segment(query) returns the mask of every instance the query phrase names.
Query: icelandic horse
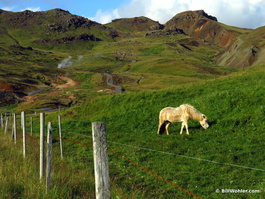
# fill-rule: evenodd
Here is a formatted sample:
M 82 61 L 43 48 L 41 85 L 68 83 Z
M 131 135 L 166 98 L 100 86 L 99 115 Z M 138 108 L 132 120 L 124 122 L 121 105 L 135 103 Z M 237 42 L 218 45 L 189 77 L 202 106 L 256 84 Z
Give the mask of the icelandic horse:
M 164 108 L 160 111 L 159 118 L 159 123 L 158 130 L 157 134 L 162 134 L 162 132 L 166 131 L 166 134 L 169 135 L 169 125 L 173 122 L 182 122 L 180 133 L 181 134 L 182 134 L 184 126 L 186 128 L 186 132 L 188 136 L 189 135 L 188 126 L 188 120 L 191 119 L 199 121 L 199 122 L 204 129 L 206 129 L 210 126 L 207 122 L 207 117 L 203 114 L 201 113 L 192 106 L 188 104 L 183 104 L 178 107 L 174 108 L 172 107 L 168 107 Z

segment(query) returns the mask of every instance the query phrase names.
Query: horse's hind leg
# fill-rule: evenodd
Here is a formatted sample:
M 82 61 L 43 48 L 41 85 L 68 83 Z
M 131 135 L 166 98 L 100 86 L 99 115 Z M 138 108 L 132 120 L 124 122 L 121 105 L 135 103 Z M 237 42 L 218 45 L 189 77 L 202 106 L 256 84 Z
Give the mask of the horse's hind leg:
M 157 134 L 163 134 L 161 133 L 165 130 L 163 130 L 164 126 L 164 122 L 159 122 L 159 124 Z

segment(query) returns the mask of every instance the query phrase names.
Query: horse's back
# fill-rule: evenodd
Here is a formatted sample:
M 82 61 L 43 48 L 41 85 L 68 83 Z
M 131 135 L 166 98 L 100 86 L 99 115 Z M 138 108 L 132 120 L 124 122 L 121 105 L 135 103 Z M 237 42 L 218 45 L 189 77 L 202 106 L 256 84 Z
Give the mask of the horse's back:
M 171 107 L 167 107 L 163 108 L 160 112 L 160 115 L 159 116 L 160 120 L 168 121 L 173 122 L 177 122 L 181 120 L 182 113 L 181 115 L 181 113 L 182 111 L 180 107 L 175 107 L 177 108 Z
M 177 109 L 173 107 L 166 107 L 164 108 L 160 111 L 160 115 L 166 114 L 171 112 L 175 110 L 173 109 Z

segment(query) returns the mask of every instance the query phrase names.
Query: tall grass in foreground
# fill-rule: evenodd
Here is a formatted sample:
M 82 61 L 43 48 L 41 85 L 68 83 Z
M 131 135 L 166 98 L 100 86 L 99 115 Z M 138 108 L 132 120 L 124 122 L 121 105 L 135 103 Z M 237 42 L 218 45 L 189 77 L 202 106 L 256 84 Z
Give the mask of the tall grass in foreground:
M 27 154 L 25 159 L 23 158 L 22 149 L 22 141 L 20 138 L 15 146 L 8 137 L 1 137 L 0 141 L 1 143 L 1 153 L 0 160 L 1 164 L 0 169 L 0 198 L 59 198 L 57 199 L 66 198 L 94 198 L 94 187 L 93 182 L 86 179 L 82 175 L 78 175 L 77 171 L 71 167 L 71 160 L 61 161 L 56 151 L 54 153 L 53 161 L 52 188 L 46 195 L 46 180 L 45 178 L 40 181 L 39 176 L 39 145 L 37 140 L 31 140 L 28 136 L 27 145 Z

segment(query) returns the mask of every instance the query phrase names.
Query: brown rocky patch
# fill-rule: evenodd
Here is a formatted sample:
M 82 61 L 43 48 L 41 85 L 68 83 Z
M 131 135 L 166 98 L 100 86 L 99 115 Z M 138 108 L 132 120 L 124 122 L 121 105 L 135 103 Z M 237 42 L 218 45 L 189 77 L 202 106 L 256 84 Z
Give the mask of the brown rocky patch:
M 14 86 L 4 83 L 0 83 L 0 90 L 9 91 L 15 91 L 16 90 Z
M 68 77 L 64 76 L 59 76 L 58 78 L 61 80 L 65 82 L 66 83 L 61 84 L 53 83 L 51 83 L 52 86 L 59 89 L 66 89 L 76 87 L 74 86 L 78 85 L 79 82 Z

